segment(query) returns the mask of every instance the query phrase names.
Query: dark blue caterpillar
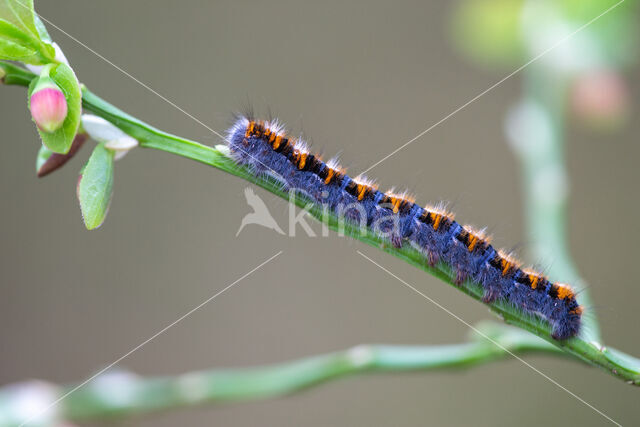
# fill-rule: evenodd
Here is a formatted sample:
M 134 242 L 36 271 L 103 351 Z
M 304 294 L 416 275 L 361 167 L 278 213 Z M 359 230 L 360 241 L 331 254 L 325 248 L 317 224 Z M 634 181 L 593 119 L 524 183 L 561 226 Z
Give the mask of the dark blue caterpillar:
M 450 213 L 431 207 L 422 208 L 406 195 L 380 192 L 375 186 L 361 178 L 351 178 L 337 165 L 323 162 L 319 157 L 308 152 L 304 142 L 287 137 L 281 126 L 273 122 L 257 121 L 241 116 L 229 131 L 228 140 L 232 155 L 237 163 L 248 166 L 258 176 L 267 174 L 273 176 L 287 188 L 302 192 L 318 203 L 327 204 L 332 212 L 353 221 L 366 221 L 367 226 L 384 235 L 394 246 L 399 247 L 408 242 L 422 251 L 432 266 L 441 261 L 451 267 L 455 274 L 455 283 L 462 285 L 468 280 L 481 285 L 484 291 L 483 300 L 487 305 L 501 299 L 507 301 L 525 312 L 547 320 L 552 327 L 552 337 L 561 341 L 579 333 L 583 308 L 577 303 L 574 292 L 568 285 L 551 282 L 537 272 L 524 269 L 511 257 L 493 248 L 486 237 L 469 227 L 458 224 Z

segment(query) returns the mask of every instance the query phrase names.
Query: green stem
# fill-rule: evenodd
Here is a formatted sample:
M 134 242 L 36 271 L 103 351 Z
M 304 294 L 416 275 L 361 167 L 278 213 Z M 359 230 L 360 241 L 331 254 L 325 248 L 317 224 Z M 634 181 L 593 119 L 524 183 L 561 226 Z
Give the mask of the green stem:
M 423 371 L 466 368 L 511 356 L 508 352 L 521 355 L 535 353 L 566 355 L 562 351 L 543 340 L 518 329 L 490 322 L 486 322 L 477 326 L 478 330 L 500 344 L 502 348 L 478 335 L 472 335 L 467 343 L 453 345 L 421 346 L 362 345 L 345 350 L 256 368 L 220 369 L 188 373 L 173 377 L 140 378 L 131 373 L 119 371 L 108 372 L 70 394 L 60 402 L 57 415 L 64 420 L 78 421 L 135 415 L 195 405 L 270 398 L 290 394 L 331 380 L 363 373 Z M 0 406 L 11 406 L 11 393 L 3 394 L 0 390 Z M 76 386 L 59 387 L 54 385 L 54 395 L 61 396 Z M 42 387 L 40 383 L 32 386 Z
M 128 134 L 139 140 L 142 147 L 152 148 L 186 157 L 217 168 L 256 184 L 275 194 L 288 200 L 288 194 L 282 191 L 276 182 L 251 175 L 246 168 L 238 165 L 229 158 L 227 146 L 210 147 L 163 132 L 125 113 L 84 88 L 83 93 L 83 103 L 84 109 L 108 120 Z M 578 336 L 561 342 L 551 338 L 549 324 L 525 314 L 512 305 L 502 302 L 489 305 L 490 309 L 504 319 L 506 323 L 517 326 L 534 334 L 561 348 L 566 352 L 587 363 L 600 368 L 611 374 L 632 384 L 640 385 L 640 360 L 611 349 L 607 349 L 598 342 Z M 482 288 L 474 283 L 459 287 L 454 284 L 452 271 L 443 263 L 432 268 L 425 262 L 423 254 L 409 245 L 398 248 L 392 247 L 379 235 L 344 222 L 334 215 L 323 218 L 323 212 L 319 207 L 297 196 L 294 201 L 297 206 L 307 209 L 312 216 L 326 223 L 331 230 L 338 231 L 391 254 L 437 277 L 479 301 L 482 297 Z M 10 64 L 0 62 L 7 75 L 5 81 L 16 67 Z

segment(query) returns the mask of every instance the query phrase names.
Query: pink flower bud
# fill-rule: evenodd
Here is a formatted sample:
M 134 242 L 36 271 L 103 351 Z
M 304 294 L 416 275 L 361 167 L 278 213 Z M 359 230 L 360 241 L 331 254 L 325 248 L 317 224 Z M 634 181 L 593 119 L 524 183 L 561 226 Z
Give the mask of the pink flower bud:
M 67 115 L 67 103 L 64 95 L 60 88 L 48 86 L 36 91 L 31 95 L 30 104 L 30 109 L 33 119 L 41 130 L 48 133 L 52 133 L 61 127 Z

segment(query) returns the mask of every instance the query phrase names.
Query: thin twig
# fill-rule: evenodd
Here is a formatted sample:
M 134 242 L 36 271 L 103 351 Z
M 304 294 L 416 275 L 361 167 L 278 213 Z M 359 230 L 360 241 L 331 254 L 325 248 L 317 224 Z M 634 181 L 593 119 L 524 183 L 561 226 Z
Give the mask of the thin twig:
M 55 418 L 73 421 L 93 420 L 142 414 L 198 405 L 271 398 L 291 394 L 339 378 L 363 373 L 427 371 L 446 369 L 462 369 L 508 357 L 509 352 L 522 355 L 534 353 L 567 356 L 564 352 L 540 338 L 516 328 L 491 322 L 478 324 L 476 329 L 504 347 L 497 347 L 485 338 L 475 334 L 466 343 L 451 345 L 418 346 L 360 345 L 349 349 L 290 361 L 274 365 L 236 369 L 217 369 L 187 373 L 172 377 L 160 377 L 142 378 L 130 372 L 117 369 L 104 373 L 60 402 L 55 413 L 47 415 L 51 418 L 40 421 L 50 421 Z M 38 382 L 29 382 L 9 386 L 0 392 L 0 407 L 10 408 L 15 406 L 16 395 L 42 395 L 44 389 L 51 400 L 63 395 L 76 385 L 60 386 Z

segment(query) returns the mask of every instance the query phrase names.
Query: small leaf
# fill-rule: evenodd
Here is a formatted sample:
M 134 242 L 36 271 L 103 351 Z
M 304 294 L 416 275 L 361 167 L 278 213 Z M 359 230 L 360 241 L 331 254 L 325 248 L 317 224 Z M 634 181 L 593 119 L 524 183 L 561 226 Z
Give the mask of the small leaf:
M 67 115 L 61 127 L 53 132 L 48 133 L 38 129 L 41 138 L 46 147 L 56 153 L 66 154 L 70 149 L 80 124 L 81 108 L 81 93 L 79 85 L 75 75 L 69 66 L 65 64 L 58 64 L 45 67 L 44 74 L 48 72 L 48 76 L 59 88 L 64 94 L 67 104 Z M 31 82 L 28 94 L 30 99 L 40 80 L 48 77 L 43 75 Z
M 103 143 L 97 145 L 83 169 L 78 182 L 77 193 L 79 200 L 82 214 L 86 228 L 90 230 L 97 228 L 102 224 L 106 216 L 111 198 L 113 183 L 113 152 L 105 148 Z
M 53 62 L 55 55 L 55 48 L 50 44 L 51 40 L 44 26 L 35 13 L 32 0 L 0 0 L 0 58 L 4 59 L 21 61 L 26 63 L 38 65 Z

